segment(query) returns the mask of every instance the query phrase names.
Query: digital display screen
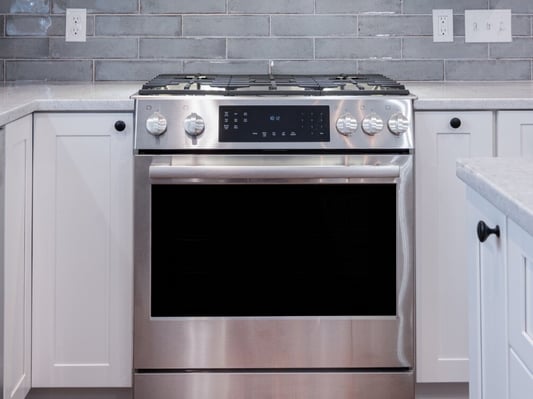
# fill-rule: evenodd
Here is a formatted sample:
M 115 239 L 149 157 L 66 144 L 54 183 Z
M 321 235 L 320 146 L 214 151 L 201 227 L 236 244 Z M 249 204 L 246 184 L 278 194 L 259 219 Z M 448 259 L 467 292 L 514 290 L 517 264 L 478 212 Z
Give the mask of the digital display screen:
M 330 140 L 329 121 L 329 106 L 271 106 L 219 106 L 219 142 L 326 142 Z

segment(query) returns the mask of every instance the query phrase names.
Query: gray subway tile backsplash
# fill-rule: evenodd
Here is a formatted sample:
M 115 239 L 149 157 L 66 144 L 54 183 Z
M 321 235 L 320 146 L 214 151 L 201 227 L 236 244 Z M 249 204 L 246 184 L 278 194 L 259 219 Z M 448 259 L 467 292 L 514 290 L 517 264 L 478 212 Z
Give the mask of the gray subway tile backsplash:
M 0 0 L 0 80 L 69 80 L 80 81 L 146 80 L 160 73 L 217 73 L 254 74 L 269 73 L 381 73 L 399 80 L 531 80 L 533 57 L 533 1 L 525 0 L 206 0 Z M 511 9 L 513 42 L 508 43 L 464 43 L 464 10 L 489 9 Z M 87 42 L 64 42 L 66 8 L 87 8 Z M 454 43 L 435 43 L 432 39 L 432 9 L 454 9 Z
M 93 62 L 85 60 L 71 60 L 39 61 L 32 60 L 22 61 L 23 60 L 11 61 L 6 61 L 6 69 L 5 73 L 7 81 L 24 80 L 37 80 L 42 81 L 46 80 L 53 81 L 91 81 L 93 77 Z

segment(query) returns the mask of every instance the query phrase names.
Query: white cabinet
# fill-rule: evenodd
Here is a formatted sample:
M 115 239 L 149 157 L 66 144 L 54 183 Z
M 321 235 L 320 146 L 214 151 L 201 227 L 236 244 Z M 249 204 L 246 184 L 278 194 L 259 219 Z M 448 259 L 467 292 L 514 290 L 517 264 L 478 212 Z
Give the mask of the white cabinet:
M 469 206 L 469 270 L 470 352 L 471 358 L 470 377 L 470 399 L 530 399 L 533 394 L 533 237 L 526 232 L 511 219 L 498 210 L 472 189 L 468 188 L 467 195 Z M 499 237 L 492 233 L 483 243 L 475 233 L 481 220 L 492 230 L 498 225 Z
M 33 387 L 130 387 L 132 378 L 132 364 L 133 264 L 132 259 L 133 119 L 131 113 L 36 113 L 35 117 L 34 136 L 34 232 L 33 295 Z M 125 121 L 125 129 L 116 129 L 116 121 Z
M 467 188 L 468 210 L 468 225 L 465 239 L 469 244 L 468 257 L 469 311 L 470 375 L 469 394 L 470 399 L 507 399 L 508 382 L 507 378 L 508 372 L 507 323 L 507 272 L 505 265 L 507 247 L 507 228 L 505 215 L 499 211 L 473 190 Z M 486 240 L 481 242 L 476 231 L 483 227 L 491 234 L 487 236 L 480 235 Z
M 1 213 L 2 235 L 0 251 L 3 257 L 0 281 L 2 285 L 0 292 L 3 296 L 0 301 L 3 305 L 0 314 L 3 319 L 3 331 L 0 335 L 3 339 L 0 346 L 3 350 L 3 366 L 0 364 L 0 372 L 3 372 L 2 399 L 23 399 L 30 390 L 31 381 L 31 248 L 32 214 L 31 210 L 32 198 L 32 119 L 31 115 L 10 123 L 1 129 L 2 175 L 0 179 L 2 187 L 1 204 Z
M 415 184 L 416 245 L 416 324 L 417 382 L 468 382 L 468 338 L 466 241 L 463 232 L 466 226 L 465 186 L 456 176 L 456 159 L 466 157 L 493 156 L 493 113 L 489 111 L 434 112 L 430 111 L 416 111 L 415 116 Z
M 508 257 L 507 261 L 509 294 L 508 295 L 508 321 L 510 361 L 509 368 L 509 399 L 530 399 L 533 395 L 533 236 L 529 235 L 513 221 L 509 219 L 508 228 Z
M 509 157 L 533 158 L 533 111 L 500 111 L 496 113 L 497 119 L 497 152 L 498 156 Z

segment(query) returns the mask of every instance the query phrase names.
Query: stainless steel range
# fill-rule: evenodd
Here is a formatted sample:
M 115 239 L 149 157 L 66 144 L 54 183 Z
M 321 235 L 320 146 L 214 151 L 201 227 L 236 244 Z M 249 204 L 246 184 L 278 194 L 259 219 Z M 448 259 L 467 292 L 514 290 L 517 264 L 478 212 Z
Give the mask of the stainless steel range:
M 135 278 L 134 399 L 357 399 L 414 398 L 413 123 L 412 96 L 404 86 L 381 75 L 288 76 L 200 75 L 159 75 L 141 87 L 135 98 Z

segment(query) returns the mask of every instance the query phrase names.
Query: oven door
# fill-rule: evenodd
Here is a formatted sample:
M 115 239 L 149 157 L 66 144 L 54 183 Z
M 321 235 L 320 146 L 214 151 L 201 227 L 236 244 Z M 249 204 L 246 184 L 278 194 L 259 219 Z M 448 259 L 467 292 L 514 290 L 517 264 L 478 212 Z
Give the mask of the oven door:
M 413 369 L 414 354 L 413 319 L 413 197 L 412 155 L 205 155 L 136 156 L 135 248 L 135 333 L 134 366 L 138 373 L 149 370 L 282 369 Z

